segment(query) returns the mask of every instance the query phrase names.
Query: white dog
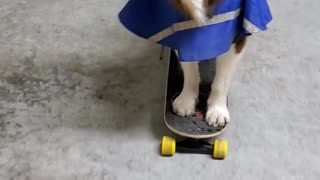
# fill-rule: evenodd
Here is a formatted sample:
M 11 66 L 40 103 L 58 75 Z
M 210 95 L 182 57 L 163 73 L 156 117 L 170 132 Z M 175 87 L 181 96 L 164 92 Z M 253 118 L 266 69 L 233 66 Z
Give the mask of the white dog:
M 247 40 L 246 36 L 256 32 L 267 30 L 266 26 L 272 19 L 266 0 L 168 0 L 175 3 L 169 3 L 164 0 L 130 0 L 120 14 L 120 21 L 130 30 L 139 36 L 153 41 L 176 50 L 175 52 L 181 61 L 180 63 L 183 71 L 184 79 L 183 89 L 179 96 L 173 101 L 173 109 L 175 113 L 181 116 L 189 116 L 194 114 L 199 92 L 200 76 L 198 65 L 198 61 L 216 58 L 216 74 L 211 87 L 211 92 L 207 101 L 208 107 L 206 115 L 206 120 L 208 124 L 215 126 L 223 126 L 230 121 L 230 116 L 227 106 L 227 96 L 229 87 L 238 62 L 243 57 Z M 235 41 L 233 40 L 240 35 L 243 37 Z
M 217 126 L 223 126 L 230 121 L 230 115 L 227 106 L 227 96 L 230 83 L 237 64 L 243 55 L 245 51 L 246 38 L 234 44 L 227 53 L 217 58 L 216 67 L 216 75 L 212 84 L 211 91 L 207 104 L 208 104 L 208 109 L 206 115 L 206 120 L 210 125 Z M 173 102 L 173 109 L 175 113 L 181 116 L 189 116 L 194 113 L 199 91 L 200 76 L 197 62 L 182 62 L 181 66 L 183 70 L 184 78 L 184 84 L 182 92 Z M 210 1 L 213 4 L 205 3 L 205 0 L 179 0 L 178 4 L 190 18 L 191 17 L 200 24 L 204 24 L 208 20 L 207 12 L 219 3 L 218 1 Z

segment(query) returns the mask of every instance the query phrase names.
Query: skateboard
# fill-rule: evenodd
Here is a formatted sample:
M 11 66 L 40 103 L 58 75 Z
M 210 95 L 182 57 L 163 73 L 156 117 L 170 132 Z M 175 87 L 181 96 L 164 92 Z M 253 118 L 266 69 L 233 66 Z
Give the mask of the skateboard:
M 199 69 L 201 78 L 201 82 L 199 88 L 199 95 L 195 113 L 193 115 L 186 117 L 182 117 L 175 114 L 172 109 L 172 102 L 181 92 L 183 85 L 183 73 L 180 67 L 178 60 L 174 51 L 170 50 L 167 81 L 164 118 L 164 122 L 167 128 L 174 133 L 185 138 L 184 140 L 177 142 L 174 138 L 167 136 L 163 136 L 161 146 L 161 154 L 165 156 L 173 156 L 176 152 L 183 153 L 189 153 L 210 154 L 216 159 L 224 159 L 228 154 L 228 142 L 225 140 L 215 140 L 212 144 L 205 140 L 206 139 L 214 138 L 222 133 L 226 128 L 226 126 L 222 127 L 215 127 L 208 125 L 204 119 L 207 105 L 207 99 L 211 90 L 211 84 L 214 78 L 215 61 L 205 61 L 199 63 Z

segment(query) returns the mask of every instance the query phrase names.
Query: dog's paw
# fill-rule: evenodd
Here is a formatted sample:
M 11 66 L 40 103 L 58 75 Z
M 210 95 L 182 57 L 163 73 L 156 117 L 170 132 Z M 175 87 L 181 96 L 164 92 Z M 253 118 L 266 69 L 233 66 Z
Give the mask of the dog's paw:
M 175 113 L 180 116 L 188 116 L 192 115 L 195 111 L 196 101 L 197 101 L 196 97 L 197 97 L 195 93 L 183 93 L 183 92 L 173 101 L 173 105 L 172 103 L 174 113 Z
M 230 123 L 230 115 L 227 107 L 225 106 L 227 105 L 220 105 L 214 104 L 210 106 L 209 107 L 206 114 L 206 120 L 208 124 L 214 126 L 214 127 L 221 126 L 225 126 L 229 121 Z

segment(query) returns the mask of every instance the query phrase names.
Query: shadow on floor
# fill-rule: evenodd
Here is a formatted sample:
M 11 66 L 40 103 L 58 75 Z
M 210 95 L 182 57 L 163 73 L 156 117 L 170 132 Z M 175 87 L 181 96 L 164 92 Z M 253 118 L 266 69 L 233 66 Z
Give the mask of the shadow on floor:
M 164 97 L 165 93 L 166 69 L 166 62 L 160 61 L 152 55 L 144 55 L 142 51 L 141 56 L 127 59 L 127 63 L 110 65 L 110 61 L 108 58 L 99 60 L 102 64 L 97 69 L 93 69 L 91 72 L 87 72 L 86 76 L 89 76 L 94 82 L 95 86 L 91 90 L 92 99 L 95 104 L 94 107 L 98 108 L 97 113 L 102 113 L 106 118 L 101 117 L 101 115 L 98 115 L 93 118 L 88 119 L 88 127 L 95 127 L 102 130 L 115 131 L 126 131 L 128 132 L 137 130 L 144 131 L 143 128 L 150 128 L 151 134 L 158 139 L 166 134 L 171 134 L 165 127 L 163 121 Z M 104 110 L 99 109 L 99 107 L 105 108 Z

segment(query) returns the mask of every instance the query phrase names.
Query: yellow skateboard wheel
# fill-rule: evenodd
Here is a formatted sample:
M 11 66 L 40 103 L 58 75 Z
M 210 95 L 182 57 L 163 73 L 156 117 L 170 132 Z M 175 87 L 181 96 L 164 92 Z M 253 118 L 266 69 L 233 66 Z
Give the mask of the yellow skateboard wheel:
M 223 159 L 227 157 L 228 153 L 228 142 L 225 140 L 216 140 L 214 143 L 213 156 L 214 158 L 219 159 Z
M 175 139 L 172 138 L 167 136 L 164 136 L 162 139 L 162 144 L 161 151 L 162 155 L 169 156 L 171 156 L 175 154 L 176 150 L 176 143 Z

